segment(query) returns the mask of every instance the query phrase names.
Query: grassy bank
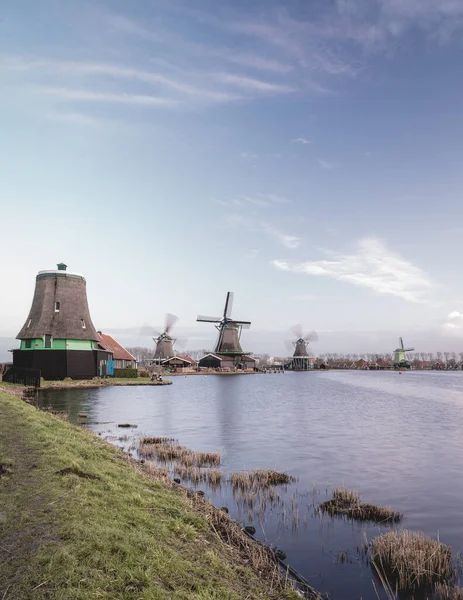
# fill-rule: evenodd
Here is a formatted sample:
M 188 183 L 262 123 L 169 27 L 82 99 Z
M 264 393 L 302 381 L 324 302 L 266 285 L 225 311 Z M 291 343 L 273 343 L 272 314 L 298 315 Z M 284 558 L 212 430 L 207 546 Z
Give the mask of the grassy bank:
M 112 600 L 159 600 L 169 598 L 207 600 L 228 600 L 296 597 L 294 592 L 282 590 L 277 568 L 273 578 L 263 577 L 252 561 L 244 563 L 236 546 L 224 543 L 209 510 L 200 510 L 201 499 L 190 500 L 186 494 L 175 489 L 162 475 L 134 465 L 123 453 L 93 435 L 2 392 L 0 388 L 0 518 L 0 599 L 5 600 L 22 599 L 87 600 L 93 598 Z
M 95 388 L 111 386 L 133 386 L 144 385 L 148 386 L 169 385 L 173 382 L 166 380 L 160 381 L 152 381 L 149 377 L 145 378 L 141 377 L 137 378 L 122 378 L 110 377 L 112 378 L 101 379 L 79 380 L 70 380 L 48 381 L 45 380 L 41 382 L 41 388 L 45 389 L 48 388 Z

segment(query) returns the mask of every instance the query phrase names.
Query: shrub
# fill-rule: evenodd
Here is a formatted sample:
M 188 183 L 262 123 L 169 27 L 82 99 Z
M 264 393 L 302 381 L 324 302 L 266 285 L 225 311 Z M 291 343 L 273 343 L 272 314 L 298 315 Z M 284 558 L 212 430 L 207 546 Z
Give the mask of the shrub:
M 114 377 L 119 378 L 138 378 L 138 370 L 135 368 L 124 368 L 122 369 L 114 369 Z

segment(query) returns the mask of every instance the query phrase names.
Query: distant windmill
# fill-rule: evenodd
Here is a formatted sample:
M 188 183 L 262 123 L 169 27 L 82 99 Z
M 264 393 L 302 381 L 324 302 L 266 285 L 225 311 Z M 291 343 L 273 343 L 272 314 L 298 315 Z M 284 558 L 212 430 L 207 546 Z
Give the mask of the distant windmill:
M 154 357 L 156 363 L 175 356 L 174 344 L 177 340 L 171 337 L 170 332 L 179 318 L 172 314 L 166 314 L 164 332 L 157 334 L 157 337 L 153 337 L 153 339 L 156 343 L 156 347 Z
M 318 341 L 318 336 L 315 331 L 311 331 L 304 334 L 301 325 L 296 325 L 291 330 L 297 338 L 295 341 L 288 341 L 287 345 L 291 350 L 294 346 L 294 351 L 292 359 L 288 366 L 289 369 L 294 370 L 307 370 L 311 368 L 311 358 L 307 347 L 310 342 Z
M 406 359 L 406 352 L 410 352 L 415 350 L 415 348 L 405 348 L 402 337 L 400 337 L 399 340 L 400 347 L 394 350 L 394 359 L 393 364 L 394 368 L 410 368 L 411 366 L 410 362 Z
M 217 341 L 214 350 L 214 354 L 226 355 L 240 357 L 244 354 L 240 344 L 241 333 L 242 329 L 250 329 L 251 321 L 240 321 L 231 318 L 232 307 L 233 303 L 233 292 L 227 292 L 226 300 L 222 317 L 216 317 L 198 316 L 197 321 L 202 322 L 214 323 L 219 333 Z

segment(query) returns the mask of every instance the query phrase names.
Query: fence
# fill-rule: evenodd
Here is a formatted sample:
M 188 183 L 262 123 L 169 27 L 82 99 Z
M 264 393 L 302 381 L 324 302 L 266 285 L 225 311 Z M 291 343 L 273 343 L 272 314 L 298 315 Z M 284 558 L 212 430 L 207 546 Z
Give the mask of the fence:
M 37 369 L 32 369 L 21 367 L 13 367 L 15 366 L 9 368 L 3 376 L 3 381 L 9 383 L 16 384 L 20 384 L 26 386 L 40 387 L 41 371 Z

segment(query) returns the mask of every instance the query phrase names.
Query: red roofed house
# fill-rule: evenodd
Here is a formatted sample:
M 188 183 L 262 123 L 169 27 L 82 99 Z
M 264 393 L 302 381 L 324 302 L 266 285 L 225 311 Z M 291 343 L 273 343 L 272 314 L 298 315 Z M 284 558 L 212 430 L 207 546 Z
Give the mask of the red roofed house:
M 114 369 L 137 368 L 137 362 L 135 358 L 113 338 L 111 336 L 98 331 L 98 338 L 99 336 L 98 344 L 102 349 L 112 353 L 114 362 Z

